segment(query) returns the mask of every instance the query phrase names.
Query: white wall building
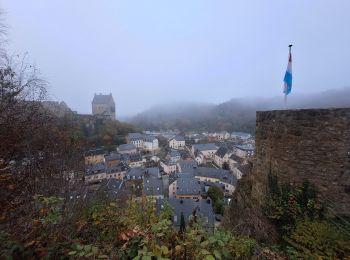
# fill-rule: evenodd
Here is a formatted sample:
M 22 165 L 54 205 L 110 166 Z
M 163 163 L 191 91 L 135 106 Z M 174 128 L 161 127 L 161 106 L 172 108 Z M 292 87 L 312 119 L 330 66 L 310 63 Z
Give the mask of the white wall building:
M 215 154 L 214 159 L 215 164 L 220 167 L 223 167 L 223 165 L 226 161 L 228 163 L 231 153 L 228 149 L 224 147 L 220 147 Z
M 178 149 L 183 150 L 185 147 L 185 138 L 182 136 L 176 136 L 172 138 L 169 141 L 169 147 L 173 149 Z
M 160 160 L 160 165 L 165 173 L 169 174 L 171 173 L 175 173 L 177 169 L 177 167 L 176 163 L 169 160 L 162 160 L 161 162 Z
M 154 138 L 156 137 L 148 136 L 144 136 L 143 141 L 143 149 L 146 151 L 155 151 L 159 149 L 158 139 Z

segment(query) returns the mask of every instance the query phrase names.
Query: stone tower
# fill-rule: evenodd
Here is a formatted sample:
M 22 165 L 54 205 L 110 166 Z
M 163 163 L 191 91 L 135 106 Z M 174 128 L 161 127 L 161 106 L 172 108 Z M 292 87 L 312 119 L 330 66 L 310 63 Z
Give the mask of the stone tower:
M 108 118 L 112 120 L 116 120 L 115 105 L 111 92 L 109 95 L 97 94 L 95 94 L 92 103 L 92 114 L 94 115 Z

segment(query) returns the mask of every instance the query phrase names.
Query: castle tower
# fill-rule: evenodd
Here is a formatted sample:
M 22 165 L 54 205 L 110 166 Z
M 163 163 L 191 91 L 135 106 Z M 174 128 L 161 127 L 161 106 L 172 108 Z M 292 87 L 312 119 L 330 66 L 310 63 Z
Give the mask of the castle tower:
M 110 95 L 96 94 L 95 93 L 92 103 L 92 114 L 97 116 L 106 117 L 112 120 L 116 120 L 115 105 L 112 95 L 112 93 L 108 94 Z

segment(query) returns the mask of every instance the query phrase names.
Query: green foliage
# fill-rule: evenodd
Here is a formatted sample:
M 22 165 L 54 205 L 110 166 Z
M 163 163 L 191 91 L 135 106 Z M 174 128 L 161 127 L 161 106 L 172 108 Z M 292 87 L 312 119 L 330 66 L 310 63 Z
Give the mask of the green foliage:
M 265 211 L 266 216 L 277 226 L 284 243 L 276 249 L 292 259 L 304 258 L 315 259 L 340 259 L 350 254 L 350 238 L 348 230 L 337 225 L 332 224 L 333 220 L 326 217 L 324 207 L 317 197 L 317 189 L 306 180 L 299 186 L 292 186 L 286 183 L 279 185 L 277 176 L 268 175 L 268 195 L 266 200 Z
M 290 236 L 284 238 L 287 242 L 295 248 L 299 257 L 303 257 L 307 256 L 314 259 L 344 259 L 345 257 L 350 255 L 350 238 L 349 233 L 344 232 L 335 226 L 326 221 L 312 220 L 307 219 L 302 221 L 297 221 L 295 228 Z
M 68 257 L 76 258 L 79 257 L 86 257 L 84 258 L 92 257 L 96 257 L 99 259 L 108 258 L 108 256 L 99 254 L 99 249 L 91 244 L 87 245 L 76 244 L 72 246 L 72 251 L 69 251 L 67 254 Z
M 82 258 L 95 259 L 215 259 L 232 259 L 247 258 L 252 255 L 252 250 L 255 246 L 255 242 L 250 239 L 236 237 L 232 233 L 219 229 L 212 234 L 203 228 L 202 220 L 192 221 L 180 234 L 176 229 L 171 220 L 173 210 L 167 202 L 157 217 L 154 203 L 145 199 L 140 201 L 130 200 L 125 206 L 119 206 L 101 197 L 90 202 L 85 202 L 67 215 L 62 210 L 63 199 L 55 197 L 45 197 L 38 194 L 33 201 L 37 208 L 40 220 L 34 220 L 31 233 L 25 235 L 25 239 L 16 241 L 12 239 L 11 235 L 4 232 L 0 233 L 0 248 L 1 256 L 24 259 L 33 257 L 57 259 L 78 259 Z M 44 215 L 39 215 L 44 210 Z
M 302 185 L 297 187 L 293 187 L 287 183 L 280 185 L 278 183 L 277 177 L 270 174 L 268 176 L 268 195 L 266 199 L 265 212 L 268 218 L 276 224 L 282 236 L 283 235 L 288 234 L 293 228 L 298 219 L 302 219 L 307 217 L 312 219 L 323 217 L 323 206 L 317 199 L 317 193 L 315 187 L 305 180 Z
M 125 123 L 118 121 L 107 121 L 100 119 L 91 119 L 87 122 L 78 118 L 78 120 L 80 127 L 80 132 L 81 136 L 85 139 L 87 147 L 94 147 L 92 146 L 98 147 L 103 146 L 111 149 L 115 146 L 126 142 L 125 136 L 130 132 L 137 132 L 137 129 L 133 125 Z
M 116 233 L 120 232 L 126 228 L 125 220 L 121 214 L 115 203 L 101 202 L 94 202 L 82 211 L 82 215 L 78 216 L 76 223 L 80 232 L 80 236 L 84 238 L 88 238 L 92 236 L 100 242 L 109 242 L 113 243 L 117 240 Z
M 35 195 L 34 198 L 36 204 L 40 209 L 40 221 L 44 224 L 56 224 L 61 220 L 62 216 L 62 207 L 64 200 L 63 198 L 57 197 L 51 196 L 53 197 L 46 197 L 42 195 Z
M 166 219 L 171 220 L 172 216 L 174 212 L 174 210 L 171 206 L 168 200 L 165 200 L 163 203 L 163 208 L 161 210 L 159 218 L 161 220 Z
M 219 214 L 223 214 L 224 212 L 224 195 L 223 190 L 216 186 L 210 186 L 208 192 L 208 197 L 210 197 L 213 203 L 213 205 L 215 213 Z
M 201 225 L 196 224 L 190 227 L 186 233 L 184 241 L 178 245 L 178 251 L 182 251 L 189 259 L 238 259 L 244 257 L 248 258 L 252 256 L 253 252 L 253 248 L 256 246 L 256 242 L 254 240 L 245 238 L 239 238 L 232 235 L 233 234 L 222 229 L 217 229 L 214 234 L 210 235 L 201 228 Z

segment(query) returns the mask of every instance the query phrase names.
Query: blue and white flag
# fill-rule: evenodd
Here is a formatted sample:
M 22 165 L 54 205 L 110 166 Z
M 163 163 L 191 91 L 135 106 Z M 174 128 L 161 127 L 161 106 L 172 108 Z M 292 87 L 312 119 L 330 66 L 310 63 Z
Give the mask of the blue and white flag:
M 291 92 L 292 86 L 292 55 L 290 50 L 289 55 L 289 57 L 287 69 L 284 78 L 284 88 L 283 92 L 286 96 L 287 95 Z

